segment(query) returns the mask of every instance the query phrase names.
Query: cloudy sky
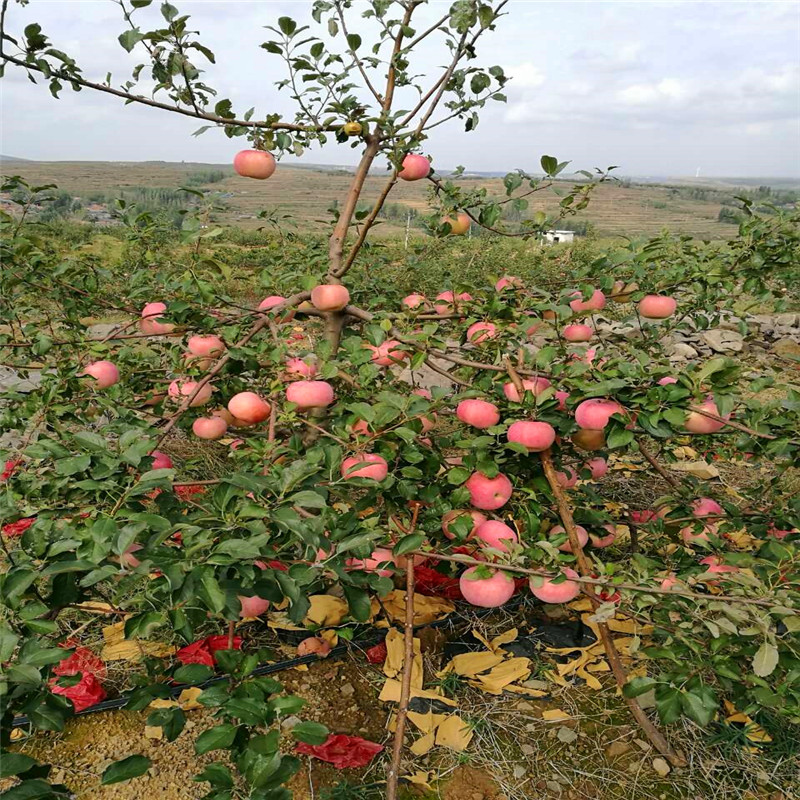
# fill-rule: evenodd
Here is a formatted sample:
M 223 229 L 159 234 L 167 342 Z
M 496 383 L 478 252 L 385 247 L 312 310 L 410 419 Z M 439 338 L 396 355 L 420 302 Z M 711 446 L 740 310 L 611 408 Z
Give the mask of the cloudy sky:
M 508 104 L 490 103 L 476 132 L 465 134 L 457 121 L 434 130 L 426 147 L 440 169 L 462 164 L 473 170 L 536 169 L 540 155 L 547 152 L 582 168 L 620 164 L 622 173 L 638 175 L 694 175 L 698 166 L 704 176 L 800 176 L 800 4 L 796 2 L 710 2 L 635 2 L 510 0 L 509 13 L 483 41 L 478 60 L 485 65 L 500 64 L 515 79 L 507 86 Z M 19 70 L 9 69 L 0 86 L 0 151 L 9 155 L 40 160 L 149 160 L 227 162 L 237 146 L 216 130 L 193 139 L 198 121 L 123 103 L 98 93 L 64 91 L 57 102 L 43 85 L 32 86 Z M 310 21 L 311 0 L 173 0 L 218 57 L 208 79 L 240 112 L 254 105 L 261 112 L 287 113 L 291 105 L 274 84 L 283 77 L 282 62 L 257 46 L 271 36 L 262 28 L 284 15 Z M 11 3 L 8 28 L 13 33 L 36 20 L 56 45 L 77 59 L 87 77 L 102 81 L 109 70 L 118 86 L 140 59 L 125 53 L 115 39 L 125 29 L 118 6 L 109 0 L 33 0 L 23 9 Z M 349 149 L 335 146 L 306 155 L 305 162 L 338 164 L 355 163 L 356 153 Z M 419 72 L 431 74 L 447 57 L 432 36 L 419 61 Z M 418 30 L 448 9 L 448 2 L 433 1 L 419 15 Z M 145 30 L 159 25 L 158 2 L 136 14 Z M 366 24 L 356 20 L 351 27 L 368 34 Z

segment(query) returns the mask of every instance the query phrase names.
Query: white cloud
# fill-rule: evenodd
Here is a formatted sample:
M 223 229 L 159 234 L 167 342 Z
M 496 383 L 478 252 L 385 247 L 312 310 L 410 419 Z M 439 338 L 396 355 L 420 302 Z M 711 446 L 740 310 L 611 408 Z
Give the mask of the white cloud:
M 617 99 L 625 105 L 634 106 L 642 106 L 660 104 L 664 102 L 679 102 L 686 99 L 690 93 L 686 83 L 673 78 L 666 78 L 654 83 L 642 83 L 631 85 L 617 92 Z
M 538 88 L 544 84 L 546 78 L 544 73 L 530 61 L 506 68 L 505 73 L 514 80 L 512 85 L 514 89 Z

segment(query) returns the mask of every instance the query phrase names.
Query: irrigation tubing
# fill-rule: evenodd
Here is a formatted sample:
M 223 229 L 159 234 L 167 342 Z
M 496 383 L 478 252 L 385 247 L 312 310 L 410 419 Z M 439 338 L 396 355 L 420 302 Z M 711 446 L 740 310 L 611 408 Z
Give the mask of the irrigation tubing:
M 382 631 L 375 635 L 368 636 L 335 646 L 326 657 L 320 657 L 315 654 L 293 658 L 278 662 L 259 665 L 249 675 L 258 677 L 284 671 L 291 668 L 324 660 L 335 660 L 345 655 L 352 649 L 366 649 L 380 643 L 385 639 L 386 633 Z M 431 628 L 435 629 L 456 625 L 457 618 L 465 621 L 471 618 L 482 618 L 497 610 L 496 608 L 486 608 L 473 611 L 470 615 L 457 610 L 444 618 L 416 626 L 415 631 Z M 130 696 L 121 696 L 113 699 L 103 701 L 74 714 L 75 717 L 124 708 L 130 700 Z M 169 690 L 169 697 L 174 698 L 188 688 L 198 688 L 202 689 L 230 679 L 227 675 L 213 677 L 199 684 L 173 684 Z M 525 598 L 517 597 L 502 607 L 509 611 L 525 603 Z M 17 716 L 12 723 L 12 729 L 30 724 L 28 716 Z

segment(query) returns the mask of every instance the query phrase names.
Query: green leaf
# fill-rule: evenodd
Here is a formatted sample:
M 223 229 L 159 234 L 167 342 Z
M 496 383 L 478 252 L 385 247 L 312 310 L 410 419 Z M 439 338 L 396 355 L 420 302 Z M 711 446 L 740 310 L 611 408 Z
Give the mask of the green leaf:
M 310 490 L 306 490 L 295 493 L 287 499 L 289 502 L 302 508 L 309 509 L 321 509 L 325 508 L 327 504 L 325 498 L 316 492 Z
M 196 684 L 202 683 L 212 677 L 214 673 L 208 666 L 201 664 L 187 664 L 176 669 L 173 675 L 174 679 L 179 683 Z
M 207 730 L 198 736 L 195 742 L 195 754 L 202 755 L 213 750 L 230 748 L 236 736 L 237 728 L 231 724 L 225 723 Z
M 623 428 L 616 428 L 612 430 L 607 439 L 607 447 L 610 449 L 614 449 L 626 446 L 634 439 L 634 432 Z
M 298 724 L 291 730 L 293 737 L 302 742 L 313 745 L 321 745 L 326 741 L 329 735 L 329 731 L 326 726 L 315 722 L 306 721 Z
M 779 658 L 779 654 L 775 645 L 769 642 L 765 641 L 758 650 L 753 659 L 753 670 L 756 676 L 763 678 L 769 676 L 775 669 L 778 663 Z
M 462 485 L 470 476 L 470 471 L 462 467 L 456 467 L 447 472 L 447 481 L 452 485 Z
M 145 774 L 151 765 L 151 760 L 147 757 L 139 755 L 133 755 L 112 764 L 104 770 L 101 780 L 101 785 L 108 785 L 128 780 Z
M 343 585 L 344 594 L 348 604 L 351 616 L 358 622 L 365 622 L 369 619 L 371 612 L 371 603 L 369 595 L 364 589 L 352 586 Z
M 360 46 L 362 42 L 361 37 L 357 34 L 348 34 L 347 39 L 348 46 L 352 51 L 356 51 Z
M 233 777 L 230 769 L 224 765 L 216 762 L 206 766 L 204 770 L 192 779 L 196 782 L 200 782 L 204 781 L 209 782 L 215 789 L 232 789 L 234 785 Z
M 680 717 L 681 711 L 681 693 L 675 688 L 665 685 L 659 685 L 656 690 L 656 708 L 663 723 L 668 724 L 676 721 Z
M 4 623 L 0 623 L 0 663 L 9 661 L 15 649 L 20 637 L 16 634 Z
M 558 167 L 558 162 L 556 158 L 548 155 L 543 155 L 541 158 L 541 165 L 542 169 L 546 175 L 554 175 Z
M 37 763 L 35 759 L 20 753 L 2 752 L 0 755 L 0 778 L 7 778 L 25 772 Z M 312 725 L 315 723 L 303 723 Z
M 124 32 L 117 38 L 121 46 L 129 53 L 133 50 L 136 44 L 142 40 L 143 36 L 138 29 L 131 29 Z
M 423 534 L 417 533 L 409 534 L 401 538 L 397 544 L 392 549 L 393 554 L 396 556 L 401 556 L 412 551 L 417 549 L 421 545 L 425 538 Z
M 107 442 L 105 438 L 96 433 L 85 431 L 80 431 L 74 435 L 75 441 L 84 448 L 91 451 L 103 451 L 107 449 Z
M 56 460 L 55 465 L 56 473 L 63 476 L 70 476 L 87 470 L 91 463 L 91 458 L 87 455 L 82 456 L 75 456 Z
M 683 713 L 702 727 L 706 726 L 713 720 L 717 708 L 716 703 L 710 704 L 701 696 L 692 692 L 685 692 L 681 694 L 681 705 Z
M 292 18 L 288 17 L 280 17 L 278 20 L 278 24 L 281 31 L 287 36 L 291 36 L 297 28 L 297 24 Z
M 129 639 L 140 638 L 147 638 L 154 629 L 163 625 L 167 622 L 166 617 L 162 612 L 151 611 L 146 613 L 134 616 L 127 620 L 124 627 L 125 638 Z
M 178 14 L 178 9 L 167 2 L 164 2 L 161 7 L 161 11 L 162 15 L 167 22 L 171 22 Z

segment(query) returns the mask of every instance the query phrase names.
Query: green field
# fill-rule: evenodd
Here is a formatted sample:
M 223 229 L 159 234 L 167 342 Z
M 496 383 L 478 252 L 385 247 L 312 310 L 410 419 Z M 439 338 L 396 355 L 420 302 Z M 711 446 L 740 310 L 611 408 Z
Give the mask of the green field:
M 262 183 L 239 178 L 228 165 L 154 162 L 42 162 L 12 160 L 2 163 L 3 174 L 17 174 L 34 184 L 52 183 L 84 201 L 103 195 L 107 202 L 119 194 L 141 187 L 175 189 L 186 184 L 194 173 L 222 170 L 227 177 L 205 186 L 224 209 L 216 215 L 219 222 L 255 229 L 265 223 L 257 215 L 264 209 L 288 215 L 285 225 L 301 231 L 320 230 L 330 218 L 328 209 L 345 195 L 352 174 L 345 169 L 303 168 L 281 165 L 270 180 Z M 740 190 L 731 182 L 678 182 L 674 185 L 639 184 L 625 180 L 602 185 L 597 190 L 588 208 L 570 221 L 587 221 L 598 236 L 654 235 L 664 229 L 700 238 L 723 239 L 734 231 L 733 224 L 717 221 L 724 203 L 733 208 L 734 197 Z M 417 183 L 399 183 L 390 195 L 387 206 L 389 215 L 375 233 L 396 234 L 403 230 L 408 208 L 422 215 L 428 212 L 430 185 L 425 181 Z M 540 209 L 553 213 L 559 201 L 559 195 L 547 190 L 531 198 L 528 215 Z M 500 178 L 466 178 L 462 184 L 469 188 L 486 188 L 490 194 L 504 194 Z M 369 177 L 364 195 L 364 204 L 374 199 L 384 183 L 383 175 L 377 172 Z M 559 194 L 566 194 L 571 184 L 566 180 L 558 185 Z

